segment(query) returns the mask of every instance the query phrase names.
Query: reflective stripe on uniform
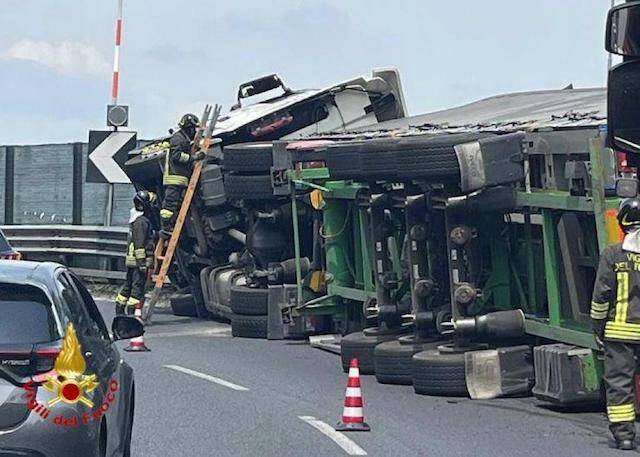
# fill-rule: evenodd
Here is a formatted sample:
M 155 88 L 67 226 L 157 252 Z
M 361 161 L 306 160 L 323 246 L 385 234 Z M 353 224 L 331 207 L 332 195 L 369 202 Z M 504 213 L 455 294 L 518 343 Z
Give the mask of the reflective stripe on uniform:
M 169 175 L 165 174 L 163 178 L 163 184 L 165 185 L 169 185 L 188 186 L 188 178 L 184 176 L 178 175 Z
M 160 214 L 161 218 L 166 219 L 171 219 L 173 216 L 174 212 L 166 209 L 162 209 L 160 212 Z
M 127 303 L 128 306 L 134 306 L 139 304 L 140 302 L 140 300 L 133 297 L 130 297 Z
M 129 297 L 126 296 L 122 294 L 118 294 L 118 295 L 116 298 L 116 303 L 122 305 L 126 304 Z
M 169 150 L 165 156 L 165 160 L 163 176 L 163 185 L 167 185 L 188 186 L 188 178 L 184 176 L 178 175 L 173 173 L 171 169 L 171 162 L 170 158 L 171 154 Z
M 180 155 L 178 160 L 181 162 L 186 162 L 190 161 L 191 158 L 189 154 L 182 152 Z
M 615 323 L 625 323 L 627 319 L 628 310 L 629 302 L 629 272 L 617 272 L 617 284 L 618 282 L 616 305 L 616 310 Z
M 640 341 L 640 324 L 625 323 L 621 323 L 614 321 L 608 321 L 605 326 L 605 338 L 612 338 L 620 340 L 636 341 Z
M 127 253 L 126 258 L 126 266 L 135 266 L 136 264 L 136 260 L 134 252 L 134 246 L 132 242 L 131 241 L 128 245 Z
M 608 314 L 609 304 L 607 303 L 599 303 L 595 301 L 591 303 L 591 308 L 590 315 L 592 319 L 601 320 L 606 318 Z
M 635 405 L 632 403 L 628 404 L 607 406 L 607 414 L 608 418 L 611 423 L 628 422 L 633 422 L 635 419 Z
M 595 320 L 603 320 L 607 318 L 608 314 L 608 312 L 607 311 L 599 312 L 595 311 L 592 309 L 590 313 L 590 317 Z
M 139 248 L 134 251 L 135 258 L 138 259 L 145 259 L 146 257 L 146 250 L 143 248 Z

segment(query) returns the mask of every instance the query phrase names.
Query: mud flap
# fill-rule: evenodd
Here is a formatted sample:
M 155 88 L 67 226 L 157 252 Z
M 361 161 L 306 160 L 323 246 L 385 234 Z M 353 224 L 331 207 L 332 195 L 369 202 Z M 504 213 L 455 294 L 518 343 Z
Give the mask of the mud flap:
M 590 349 L 560 343 L 540 346 L 534 348 L 535 385 L 532 391 L 536 398 L 558 404 L 570 404 L 580 402 L 595 402 L 602 401 L 600 383 L 602 366 L 596 357 L 595 352 Z
M 466 193 L 485 188 L 519 181 L 524 179 L 524 160 L 523 147 L 524 133 L 518 132 L 488 138 L 484 138 L 477 141 L 459 144 L 454 147 L 460 168 L 460 182 L 461 190 Z
M 465 362 L 466 382 L 471 399 L 489 399 L 508 396 L 529 394 L 534 382 L 534 371 L 532 354 L 530 346 L 514 346 L 480 351 L 470 351 L 465 354 Z

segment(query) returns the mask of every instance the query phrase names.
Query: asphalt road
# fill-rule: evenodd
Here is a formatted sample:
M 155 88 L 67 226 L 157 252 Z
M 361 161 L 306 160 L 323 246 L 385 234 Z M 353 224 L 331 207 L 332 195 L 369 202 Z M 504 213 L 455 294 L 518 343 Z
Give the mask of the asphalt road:
M 176 317 L 160 312 L 154 316 L 155 324 L 148 329 L 146 341 L 152 353 L 122 353 L 135 370 L 137 389 L 136 413 L 133 440 L 133 455 L 146 457 L 185 456 L 331 457 L 359 455 L 393 457 L 416 456 L 595 456 L 620 455 L 619 451 L 612 449 L 603 414 L 590 412 L 561 413 L 541 406 L 532 399 L 506 399 L 479 401 L 421 396 L 414 394 L 412 387 L 381 385 L 371 375 L 362 378 L 366 420 L 373 430 L 368 433 L 331 434 L 332 427 L 341 416 L 347 377 L 340 368 L 339 356 L 309 347 L 305 342 L 256 340 L 232 338 L 228 324 Z M 107 320 L 112 316 L 112 304 L 100 300 L 99 305 Z

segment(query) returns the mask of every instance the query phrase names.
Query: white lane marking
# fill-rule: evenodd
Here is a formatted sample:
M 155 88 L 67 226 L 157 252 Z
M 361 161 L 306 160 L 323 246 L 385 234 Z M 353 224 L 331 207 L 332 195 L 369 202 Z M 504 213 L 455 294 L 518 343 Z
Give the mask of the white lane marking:
M 312 416 L 299 416 L 299 419 L 307 423 L 331 439 L 349 455 L 367 455 L 366 451 L 359 446 L 354 442 L 348 438 L 342 433 L 334 430 L 334 428 L 324 422 L 319 420 Z
M 215 383 L 228 388 L 238 391 L 248 391 L 249 389 L 245 387 L 238 385 L 216 377 L 190 369 L 175 365 L 164 365 L 164 367 L 173 370 Z
M 166 332 L 162 332 L 152 333 L 154 332 L 145 333 L 145 338 L 162 338 L 171 337 L 194 336 L 219 336 L 217 337 L 231 336 L 231 328 L 213 328 L 215 329 L 191 330 L 184 331 Z

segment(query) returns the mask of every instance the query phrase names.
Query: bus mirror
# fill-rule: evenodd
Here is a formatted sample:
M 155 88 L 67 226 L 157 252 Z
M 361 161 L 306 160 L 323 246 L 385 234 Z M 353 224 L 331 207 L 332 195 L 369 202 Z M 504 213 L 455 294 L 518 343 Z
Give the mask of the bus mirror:
M 613 8 L 608 12 L 605 40 L 605 48 L 608 52 L 628 57 L 640 57 L 640 1 L 636 1 L 623 4 Z
M 607 116 L 609 144 L 614 150 L 622 151 L 636 154 L 640 154 L 640 59 L 620 63 L 609 71 L 607 98 L 608 111 Z

